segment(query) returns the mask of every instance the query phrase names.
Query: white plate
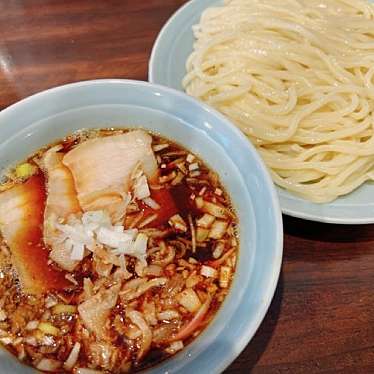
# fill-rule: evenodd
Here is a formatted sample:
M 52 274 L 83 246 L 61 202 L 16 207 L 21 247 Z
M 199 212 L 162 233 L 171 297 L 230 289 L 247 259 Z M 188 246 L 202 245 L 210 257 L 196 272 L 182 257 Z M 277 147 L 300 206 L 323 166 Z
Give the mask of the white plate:
M 183 91 L 181 82 L 186 72 L 185 63 L 193 48 L 194 37 L 192 31 L 192 25 L 198 23 L 203 10 L 210 6 L 223 4 L 223 0 L 192 0 L 186 4 L 175 13 L 165 25 L 159 35 L 154 45 L 149 65 L 149 82 L 157 83 Z M 325 204 L 315 204 L 300 198 L 280 188 L 277 188 L 283 213 L 305 219 L 322 222 L 346 224 L 357 224 L 374 223 L 374 185 L 367 183 L 347 196 L 341 197 L 331 203 Z

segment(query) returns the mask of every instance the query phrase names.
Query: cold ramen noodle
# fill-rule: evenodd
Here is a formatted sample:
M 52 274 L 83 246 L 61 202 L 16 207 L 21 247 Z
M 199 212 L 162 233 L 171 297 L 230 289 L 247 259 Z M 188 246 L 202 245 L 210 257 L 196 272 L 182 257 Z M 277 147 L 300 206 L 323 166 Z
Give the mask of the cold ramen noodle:
M 22 361 L 42 371 L 59 372 L 90 373 L 94 370 L 117 373 L 133 372 L 152 365 L 178 352 L 207 326 L 227 294 L 235 268 L 238 245 L 235 217 L 228 197 L 215 174 L 195 156 L 179 146 L 141 130 L 97 130 L 77 133 L 39 152 L 10 172 L 0 187 L 0 342 Z
M 253 143 L 265 162 L 276 184 L 313 202 L 326 203 L 353 191 L 367 181 L 374 181 L 374 32 L 374 5 L 372 1 L 348 0 L 224 0 L 202 12 L 200 22 L 193 28 L 195 39 L 194 50 L 187 61 L 187 74 L 182 83 L 187 93 L 204 101 L 213 106 L 229 118 Z

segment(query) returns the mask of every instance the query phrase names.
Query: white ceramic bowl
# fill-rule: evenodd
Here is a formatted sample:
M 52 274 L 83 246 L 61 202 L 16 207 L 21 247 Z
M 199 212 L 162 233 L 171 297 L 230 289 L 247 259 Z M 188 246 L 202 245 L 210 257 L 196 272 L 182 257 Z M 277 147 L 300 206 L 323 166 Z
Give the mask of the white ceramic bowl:
M 240 249 L 236 274 L 229 294 L 214 320 L 204 332 L 191 344 L 172 358 L 149 370 L 153 373 L 218 373 L 225 369 L 245 347 L 256 331 L 268 308 L 274 293 L 280 270 L 282 255 L 282 223 L 280 209 L 273 185 L 260 158 L 244 136 L 223 117 L 213 110 L 177 91 L 143 82 L 120 80 L 100 80 L 72 84 L 45 91 L 30 97 L 0 112 L 0 171 L 11 164 L 20 161 L 41 147 L 67 135 L 80 128 L 115 127 L 141 127 L 160 134 L 181 144 L 197 154 L 211 167 L 218 172 L 224 185 L 230 194 L 239 219 Z M 0 374 L 33 372 L 21 365 L 3 350 L 0 355 Z

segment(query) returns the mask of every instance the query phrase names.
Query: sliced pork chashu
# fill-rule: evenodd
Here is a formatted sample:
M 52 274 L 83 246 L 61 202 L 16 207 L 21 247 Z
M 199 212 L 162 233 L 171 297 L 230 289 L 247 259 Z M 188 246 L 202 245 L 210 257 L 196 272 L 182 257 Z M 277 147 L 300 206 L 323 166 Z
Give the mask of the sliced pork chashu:
M 71 171 L 62 162 L 63 154 L 58 152 L 59 147 L 53 147 L 46 152 L 40 162 L 40 166 L 46 174 L 47 178 L 47 197 L 44 215 L 44 240 L 47 245 L 51 247 L 50 258 L 62 268 L 68 271 L 73 271 L 79 261 L 72 260 L 69 253 L 61 242 L 58 241 L 59 232 L 56 228 L 56 223 L 57 219 L 67 219 L 71 214 L 75 214 L 81 211 L 74 184 L 74 180 Z
M 15 267 L 18 273 L 22 288 L 25 293 L 36 294 L 40 294 L 53 289 L 62 289 L 68 286 L 69 282 L 65 278 L 65 273 L 56 269 L 49 264 L 49 251 L 43 246 L 43 235 L 42 230 L 44 218 L 45 198 L 46 200 L 44 176 L 36 175 L 29 178 L 25 183 L 16 185 L 0 194 L 0 230 L 2 235 L 10 249 Z
M 130 187 L 131 174 L 138 163 L 140 163 L 143 170 L 147 177 L 151 180 L 157 176 L 157 163 L 151 145 L 152 141 L 152 137 L 142 130 L 135 130 L 124 134 L 98 138 L 89 140 L 79 145 L 65 155 L 63 162 L 71 171 L 73 175 L 80 205 L 84 211 L 101 210 L 106 210 L 111 216 L 114 221 L 119 220 L 124 210 L 123 202 Z

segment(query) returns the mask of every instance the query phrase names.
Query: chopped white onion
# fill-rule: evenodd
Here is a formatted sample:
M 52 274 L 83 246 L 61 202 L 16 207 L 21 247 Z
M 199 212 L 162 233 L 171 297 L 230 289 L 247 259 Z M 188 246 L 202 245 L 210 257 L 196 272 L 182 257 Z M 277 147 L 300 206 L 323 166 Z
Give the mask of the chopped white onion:
M 222 254 L 225 247 L 224 243 L 222 242 L 218 242 L 213 252 L 213 258 L 216 259 L 220 258 Z
M 57 303 L 58 305 L 58 302 L 56 298 L 54 296 L 48 295 L 46 298 L 45 302 L 45 306 L 46 308 L 50 308 L 56 305 Z
M 145 175 L 143 175 L 138 178 L 135 181 L 133 189 L 134 189 L 134 196 L 136 199 L 141 200 L 150 196 L 150 192 L 147 179 Z
M 180 339 L 179 341 L 175 341 L 171 343 L 169 347 L 165 349 L 166 352 L 172 354 L 173 354 L 178 351 L 182 350 L 184 347 L 184 345 L 182 341 Z
M 102 244 L 103 244 L 112 248 L 121 248 L 124 252 L 131 246 L 133 240 L 137 233 L 137 229 L 125 230 L 124 232 L 123 227 L 118 226 L 109 228 L 101 227 L 97 230 L 97 241 Z
M 37 369 L 42 371 L 53 372 L 60 368 L 61 366 L 61 362 L 52 359 L 42 358 L 41 360 L 36 366 Z
M 41 344 L 45 346 L 52 346 L 55 342 L 53 337 L 48 335 L 45 335 L 41 340 Z
M 195 159 L 195 156 L 191 154 L 188 154 L 186 160 L 188 163 L 192 163 Z
M 84 257 L 84 248 L 85 248 L 84 244 L 80 243 L 71 243 L 71 248 L 72 246 L 70 257 L 73 260 L 81 261 Z
M 65 370 L 71 370 L 75 365 L 78 360 L 79 354 L 81 348 L 81 344 L 78 342 L 76 342 L 73 347 L 66 361 L 65 361 L 63 366 Z
M 189 312 L 194 313 L 201 307 L 201 303 L 199 298 L 195 291 L 193 289 L 189 288 L 182 291 L 182 292 L 177 295 L 177 299 L 180 305 L 181 305 L 189 311 Z
M 229 223 L 226 221 L 220 220 L 216 220 L 213 224 L 209 233 L 209 238 L 216 239 L 221 239 L 224 235 L 225 234 Z
M 146 254 L 148 238 L 144 233 L 139 233 L 137 236 L 135 241 L 129 250 L 127 254 L 132 255 L 132 256 L 137 258 L 146 265 Z
M 206 277 L 216 278 L 215 277 L 217 276 L 217 272 L 216 269 L 213 268 L 205 265 L 202 265 L 201 269 L 200 274 Z
M 56 223 L 56 227 L 65 235 L 62 239 L 64 242 L 67 238 L 68 242 L 67 247 L 72 247 L 74 244 L 85 245 L 89 248 L 93 247 L 94 243 L 93 234 L 92 230 L 91 230 L 78 221 L 71 224 L 60 224 Z
M 210 229 L 205 229 L 201 227 L 197 227 L 196 234 L 196 238 L 197 242 L 204 242 L 208 237 Z
M 193 163 L 188 166 L 189 170 L 190 171 L 194 171 L 199 169 L 199 165 L 196 161 L 196 163 Z
M 158 152 L 165 149 L 169 147 L 169 144 L 165 143 L 163 144 L 157 144 L 152 147 L 152 148 L 154 152 Z
M 144 198 L 142 201 L 151 208 L 155 210 L 159 210 L 161 207 L 157 202 L 150 197 L 146 197 L 148 198 Z
M 210 228 L 211 226 L 214 222 L 216 218 L 212 215 L 207 213 L 204 213 L 204 215 L 196 221 L 197 226 L 204 228 Z
M 199 170 L 194 171 L 190 172 L 190 176 L 194 178 L 200 176 L 201 174 Z
M 186 280 L 186 287 L 188 288 L 192 288 L 196 286 L 197 284 L 203 280 L 201 275 L 197 275 L 196 272 L 194 272 L 190 274 L 190 275 Z
M 220 188 L 216 188 L 214 192 L 216 195 L 221 196 L 222 196 L 223 192 Z
M 228 211 L 225 207 L 212 203 L 208 201 L 204 201 L 203 203 L 202 210 L 206 213 L 210 214 L 216 217 L 216 218 L 220 218 L 224 219 L 228 217 L 229 216 L 229 212 Z
M 220 276 L 219 283 L 220 287 L 225 288 L 227 288 L 229 284 L 231 277 L 231 268 L 227 266 L 222 266 L 220 270 Z
M 170 218 L 168 222 L 170 226 L 172 226 L 175 230 L 185 232 L 187 231 L 187 226 L 185 222 L 182 217 L 178 214 L 175 214 Z
M 88 212 L 84 213 L 81 220 L 76 218 L 65 225 L 59 223 L 57 227 L 62 233 L 62 239 L 66 249 L 70 251 L 70 255 L 71 259 L 81 261 L 84 257 L 86 248 L 92 251 L 96 249 L 97 245 L 104 245 L 111 250 L 109 254 L 118 255 L 122 255 L 127 254 L 138 258 L 145 263 L 145 257 L 147 246 L 147 237 L 144 233 L 139 237 L 137 229 L 131 229 L 125 230 L 122 225 L 112 225 L 108 214 L 103 211 L 97 211 L 93 212 Z

